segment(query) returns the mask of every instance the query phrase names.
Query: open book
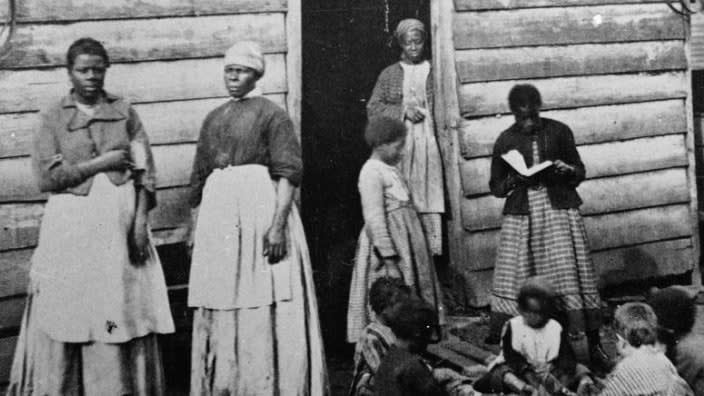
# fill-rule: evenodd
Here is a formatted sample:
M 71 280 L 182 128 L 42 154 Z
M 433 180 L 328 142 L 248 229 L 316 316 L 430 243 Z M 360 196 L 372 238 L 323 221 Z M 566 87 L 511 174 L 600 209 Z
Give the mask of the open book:
M 532 176 L 553 165 L 552 161 L 548 160 L 535 165 L 529 168 L 527 166 L 524 158 L 520 152 L 514 149 L 502 155 L 502 158 L 510 165 L 520 174 L 526 177 Z

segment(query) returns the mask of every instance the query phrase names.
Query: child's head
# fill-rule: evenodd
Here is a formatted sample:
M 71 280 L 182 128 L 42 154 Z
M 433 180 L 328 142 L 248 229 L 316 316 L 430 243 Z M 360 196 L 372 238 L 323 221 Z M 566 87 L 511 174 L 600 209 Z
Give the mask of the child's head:
M 633 302 L 627 303 L 617 308 L 614 315 L 614 328 L 619 340 L 617 344 L 617 348 L 620 354 L 624 355 L 629 347 L 638 348 L 645 345 L 655 345 L 657 338 L 657 318 L 652 308 L 645 303 Z
M 389 321 L 388 325 L 399 340 L 408 343 L 409 350 L 416 353 L 424 351 L 432 338 L 433 333 L 436 329 L 438 321 L 437 313 L 429 303 L 417 298 L 407 298 L 391 308 L 389 316 Z
M 668 330 L 679 336 L 687 334 L 691 331 L 695 323 L 696 317 L 696 310 L 695 299 L 696 295 L 681 287 L 673 286 L 655 292 L 649 299 L 648 303 L 652 308 L 657 317 L 658 326 Z
M 369 119 L 366 127 L 364 136 L 367 143 L 381 160 L 389 164 L 394 165 L 401 160 L 406 138 L 407 131 L 403 122 L 394 118 L 384 117 L 374 117 Z
M 518 308 L 526 324 L 533 328 L 543 328 L 552 315 L 553 311 L 554 297 L 554 292 L 551 283 L 547 278 L 536 276 L 527 279 L 520 289 L 517 298 Z
M 383 312 L 411 295 L 411 289 L 404 283 L 402 279 L 393 277 L 381 277 L 374 281 L 371 286 L 369 292 L 369 302 L 372 310 L 378 320 L 385 323 L 387 319 Z

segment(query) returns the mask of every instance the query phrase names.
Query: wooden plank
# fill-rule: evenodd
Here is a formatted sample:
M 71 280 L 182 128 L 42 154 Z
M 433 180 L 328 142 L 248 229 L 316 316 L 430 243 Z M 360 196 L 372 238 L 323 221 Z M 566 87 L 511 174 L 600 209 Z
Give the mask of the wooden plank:
M 5 334 L 10 331 L 19 329 L 26 303 L 26 296 L 21 296 L 19 297 L 0 300 L 0 330 Z
M 693 285 L 701 288 L 703 284 L 702 274 L 701 251 L 701 241 L 699 215 L 699 205 L 698 190 L 696 184 L 696 160 L 694 155 L 696 140 L 693 123 L 694 117 L 693 71 L 691 67 L 686 70 L 687 88 L 686 108 L 687 129 L 686 139 L 687 157 L 689 163 L 688 174 L 690 198 L 690 222 L 691 227 L 693 248 L 692 255 L 696 260 L 696 264 L 693 269 L 691 276 Z M 685 46 L 687 59 L 693 59 L 692 44 L 693 46 L 691 20 L 685 26 L 687 36 L 690 37 Z
M 160 146 L 153 147 L 153 151 L 157 173 L 157 186 L 161 188 L 166 187 L 183 186 L 189 184 L 193 161 L 195 156 L 196 144 L 184 144 Z
M 587 171 L 587 178 L 596 178 L 648 171 L 688 165 L 684 134 L 677 134 L 643 138 L 617 142 L 613 142 L 579 146 L 578 149 Z M 460 162 L 463 191 L 465 196 L 489 193 L 489 187 L 491 157 L 482 157 Z
M 168 62 L 147 62 L 131 64 L 117 64 L 110 68 L 106 81 L 106 89 L 123 96 L 136 103 L 222 97 L 227 96 L 222 79 L 222 58 L 211 58 L 209 59 L 187 60 Z M 4 92 L 0 99 L 0 113 L 8 113 L 39 110 L 67 94 L 68 81 L 65 68 L 54 68 L 45 70 L 0 70 L 0 92 Z M 285 93 L 287 88 L 285 56 L 281 54 L 265 55 L 267 71 L 258 84 L 262 93 Z
M 687 94 L 687 81 L 686 74 L 682 72 L 668 72 L 657 74 L 634 74 L 564 77 L 548 79 L 473 83 L 462 85 L 459 92 L 462 117 L 472 117 L 502 113 L 509 113 L 507 97 L 510 90 L 516 83 L 529 83 L 535 85 L 541 92 L 544 110 L 574 108 L 589 106 L 630 103 L 680 98 L 685 98 Z
M 584 215 L 592 215 L 679 203 L 689 202 L 689 195 L 686 168 L 674 168 L 658 171 L 606 178 L 587 180 L 579 187 L 579 191 L 584 201 L 581 211 Z M 463 222 L 467 230 L 474 231 L 501 227 L 504 200 L 488 195 L 464 200 L 462 210 Z
M 13 358 L 18 337 L 14 336 L 0 339 L 0 383 L 6 383 L 9 381 L 9 377 Z
M 456 52 L 458 74 L 462 83 L 530 78 L 540 78 L 584 75 L 605 74 L 686 69 L 687 65 L 683 41 L 650 42 L 572 45 L 469 50 L 463 50 Z
M 143 19 L 108 21 L 94 21 L 65 24 L 19 25 L 13 40 L 13 48 L 5 59 L 0 60 L 0 67 L 14 69 L 65 65 L 67 48 L 78 37 L 92 37 L 104 43 L 109 54 L 111 63 L 134 62 L 153 60 L 163 60 L 222 56 L 232 43 L 239 40 L 256 40 L 261 44 L 264 51 L 270 53 L 286 52 L 286 38 L 283 13 L 271 14 L 208 16 L 177 18 Z
M 581 145 L 652 136 L 686 132 L 687 126 L 683 99 L 605 106 L 588 107 L 568 110 L 554 110 L 543 112 L 542 116 L 563 122 L 572 129 L 577 144 Z M 500 133 L 513 124 L 514 118 L 510 116 L 488 117 L 463 121 L 460 132 L 461 151 L 464 158 L 468 159 L 482 156 L 491 155 L 494 143 Z
M 189 143 L 197 141 L 202 123 L 208 113 L 227 101 L 230 97 L 219 97 L 221 98 L 186 100 L 179 101 L 148 103 L 135 105 L 135 109 L 139 115 L 146 130 L 152 145 L 167 144 Z M 30 154 L 32 135 L 38 123 L 37 112 L 23 113 L 0 114 L 0 123 L 3 127 L 0 131 L 0 158 L 26 156 Z M 286 94 L 267 94 L 266 97 L 285 109 L 286 105 Z
M 3 252 L 0 252 L 0 298 L 4 298 L 10 296 L 22 295 L 26 293 L 29 282 L 29 277 L 28 277 L 33 249 L 22 249 Z
M 44 204 L 40 203 L 16 203 L 0 205 L 0 251 L 36 247 Z M 150 213 L 152 229 L 173 228 L 179 227 L 189 222 L 190 210 L 188 204 L 189 187 L 177 187 L 175 188 L 161 189 L 157 191 L 158 206 Z
M 676 274 L 681 274 L 691 270 L 694 265 L 693 250 L 691 237 L 669 241 L 658 242 L 592 253 L 592 257 L 597 273 L 604 284 L 611 285 L 634 280 L 653 278 Z
M 289 0 L 288 5 L 288 12 L 286 16 L 287 56 L 287 69 L 288 83 L 287 108 L 300 142 L 301 134 L 301 118 L 303 93 L 302 90 L 302 27 L 302 0 Z
M 486 270 L 494 267 L 497 251 L 500 239 L 500 229 L 492 229 L 473 232 L 464 232 L 463 239 L 470 253 L 467 261 L 463 264 L 463 268 L 468 271 Z
M 618 3 L 628 4 L 655 3 L 662 3 L 663 0 L 454 0 L 455 8 L 459 11 L 499 10 L 504 9 L 532 8 L 541 7 L 563 7 L 572 6 L 595 5 L 602 5 Z
M 117 19 L 180 16 L 193 16 L 219 14 L 235 14 L 286 11 L 286 0 L 141 0 L 137 2 L 130 0 L 102 0 L 98 2 L 91 0 L 23 0 L 17 2 L 17 18 L 20 23 L 44 21 L 66 21 L 104 19 Z M 0 0 L 0 20 L 6 20 L 7 0 Z
M 568 8 L 550 8 L 490 11 L 478 13 L 458 13 L 453 24 L 455 49 L 490 48 L 587 43 L 599 43 L 679 39 L 685 39 L 684 24 L 680 16 L 673 12 L 664 4 L 633 4 L 631 5 L 610 5 Z

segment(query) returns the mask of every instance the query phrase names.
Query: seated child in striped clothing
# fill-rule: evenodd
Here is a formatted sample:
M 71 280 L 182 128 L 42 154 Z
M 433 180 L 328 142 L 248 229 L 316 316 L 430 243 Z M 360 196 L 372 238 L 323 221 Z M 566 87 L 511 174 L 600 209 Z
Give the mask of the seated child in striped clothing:
M 688 396 L 693 394 L 690 388 L 678 374 L 675 368 L 662 351 L 656 346 L 657 330 L 657 318 L 652 308 L 645 303 L 628 303 L 616 309 L 614 320 L 617 337 L 617 349 L 621 359 L 613 371 L 605 380 L 600 396 Z
M 545 277 L 534 277 L 527 279 L 518 292 L 517 302 L 520 314 L 505 323 L 502 334 L 500 355 L 489 366 L 490 372 L 475 383 L 475 389 L 484 392 L 497 392 L 516 393 L 522 395 L 544 394 L 553 395 L 574 395 L 572 390 L 576 390 L 578 394 L 585 395 L 595 392 L 594 383 L 585 367 L 578 364 L 566 333 L 556 319 L 552 319 L 555 296 L 550 282 Z
M 373 282 L 369 292 L 369 302 L 372 313 L 372 322 L 365 327 L 355 347 L 355 353 L 354 357 L 355 367 L 352 385 L 350 391 L 350 396 L 368 396 L 374 394 L 374 376 L 382 359 L 394 342 L 396 337 L 387 325 L 388 308 L 411 296 L 411 290 L 400 278 L 388 277 L 381 277 Z

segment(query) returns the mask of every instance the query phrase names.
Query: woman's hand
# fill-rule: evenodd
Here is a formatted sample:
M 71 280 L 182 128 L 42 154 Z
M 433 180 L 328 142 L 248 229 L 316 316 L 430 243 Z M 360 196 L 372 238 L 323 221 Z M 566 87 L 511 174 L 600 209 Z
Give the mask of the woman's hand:
M 134 221 L 130 236 L 130 250 L 132 262 L 138 263 L 142 263 L 149 257 L 149 247 L 148 224 L 146 215 L 137 214 Z
M 268 260 L 270 264 L 275 264 L 282 260 L 287 255 L 287 248 L 286 237 L 283 228 L 275 227 L 271 227 L 267 232 L 264 238 L 263 252 L 264 256 L 268 256 Z
M 554 161 L 554 163 L 553 163 L 558 174 L 574 174 L 575 172 L 575 167 L 571 165 L 567 164 L 561 160 L 560 161 L 559 159 Z
M 424 120 L 425 119 L 425 115 L 424 113 L 419 107 L 415 106 L 408 106 L 405 111 L 404 118 L 407 119 L 413 123 L 418 123 Z

